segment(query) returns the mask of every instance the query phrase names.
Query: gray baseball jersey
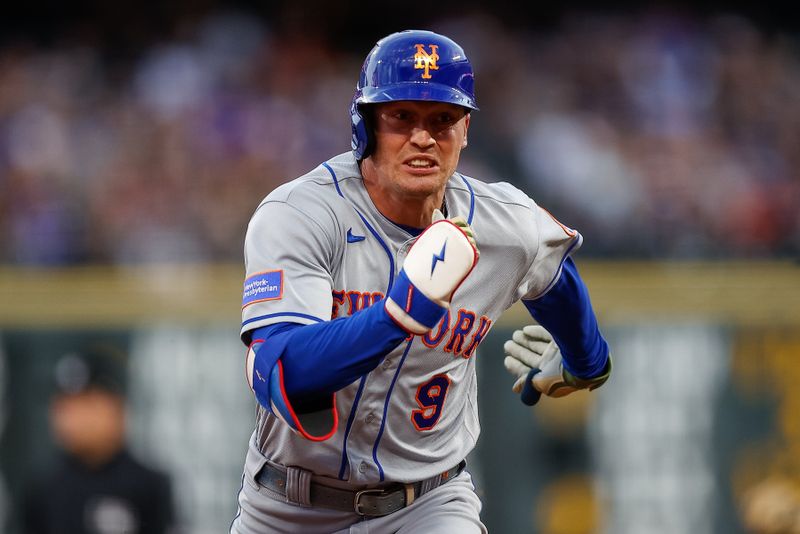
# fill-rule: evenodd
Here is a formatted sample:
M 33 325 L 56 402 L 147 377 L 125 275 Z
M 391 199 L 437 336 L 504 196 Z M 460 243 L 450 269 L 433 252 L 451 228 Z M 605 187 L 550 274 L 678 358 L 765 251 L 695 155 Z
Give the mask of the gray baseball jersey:
M 499 316 L 520 298 L 534 298 L 546 292 L 557 279 L 564 258 L 581 245 L 581 234 L 564 226 L 523 193 L 508 183 L 486 183 L 455 173 L 447 183 L 445 198 L 449 218 L 460 214 L 474 230 L 481 255 L 476 267 L 454 294 L 448 314 L 426 336 L 412 336 L 390 352 L 378 367 L 334 395 L 339 425 L 329 439 L 317 442 L 307 440 L 261 406 L 246 470 L 259 469 L 257 458 L 266 458 L 283 465 L 300 466 L 322 476 L 358 484 L 373 484 L 390 481 L 410 482 L 428 478 L 455 465 L 472 450 L 480 433 L 475 364 L 477 348 Z M 349 152 L 333 158 L 302 177 L 278 187 L 260 204 L 249 225 L 245 245 L 246 273 L 242 332 L 278 322 L 313 323 L 349 315 L 381 301 L 403 264 L 403 258 L 415 239 L 407 230 L 391 222 L 376 209 L 365 188 L 355 157 Z

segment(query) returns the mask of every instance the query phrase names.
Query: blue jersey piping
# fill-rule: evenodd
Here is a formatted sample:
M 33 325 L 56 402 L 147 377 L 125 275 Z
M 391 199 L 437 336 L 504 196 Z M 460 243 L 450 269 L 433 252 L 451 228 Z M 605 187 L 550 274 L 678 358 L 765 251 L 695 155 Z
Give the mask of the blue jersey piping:
M 280 312 L 278 313 L 269 314 L 252 318 L 247 320 L 242 323 L 242 326 L 258 321 L 271 318 L 287 316 L 295 317 L 299 317 L 311 320 L 315 322 L 322 322 L 323 320 L 317 317 L 310 315 L 301 313 L 293 312 Z
M 471 225 L 473 220 L 475 204 L 475 195 L 474 191 L 472 187 L 462 173 L 458 173 L 464 183 L 468 189 L 470 194 L 470 208 L 467 220 L 467 224 Z
M 335 173 L 328 163 L 323 161 L 322 165 L 328 170 L 332 177 L 334 182 L 334 184 L 338 194 L 343 198 L 345 198 L 339 186 L 338 181 L 338 180 Z
M 347 463 L 347 441 L 352 424 L 355 418 L 356 409 L 355 408 L 358 404 L 360 400 L 366 380 L 366 375 L 363 375 L 360 380 L 358 389 L 355 397 L 353 403 L 347 422 L 342 442 L 342 457 L 339 474 L 338 476 L 340 480 L 344 480 Z
M 348 419 L 343 438 L 342 451 L 342 458 L 340 467 L 339 478 L 343 479 L 346 466 L 348 462 L 347 453 L 347 441 L 363 390 L 366 379 L 366 375 L 361 377 L 358 391 L 354 399 Z M 394 272 L 395 268 L 393 255 L 388 246 L 373 227 L 368 222 L 364 216 L 351 202 L 351 205 L 367 228 L 384 250 L 389 261 L 389 280 L 386 292 L 387 296 L 394 282 Z M 331 176 L 338 194 L 344 199 L 349 201 L 342 192 L 335 172 L 326 161 L 322 165 L 327 169 Z M 379 463 L 378 466 L 382 481 L 383 479 L 383 470 Z M 374 452 L 377 448 L 377 443 L 380 439 L 380 432 L 374 448 Z M 405 352 L 402 358 L 405 359 Z M 383 429 L 381 425 L 381 434 Z M 375 457 L 375 451 L 372 456 Z
M 384 482 L 384 471 L 377 457 L 377 451 L 384 431 L 389 403 L 390 398 L 394 387 L 408 353 L 415 338 L 412 338 L 408 343 L 399 363 L 387 393 L 384 404 L 380 428 L 373 447 L 373 458 L 378 468 L 381 482 Z

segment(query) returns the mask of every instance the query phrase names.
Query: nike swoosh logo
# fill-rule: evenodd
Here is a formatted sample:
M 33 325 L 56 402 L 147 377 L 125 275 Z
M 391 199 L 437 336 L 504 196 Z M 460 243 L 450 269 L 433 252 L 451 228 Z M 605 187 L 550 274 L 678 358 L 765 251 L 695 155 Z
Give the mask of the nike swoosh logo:
M 348 243 L 352 243 L 359 242 L 365 240 L 365 236 L 354 235 L 352 232 L 352 228 L 351 228 L 349 229 L 348 229 L 346 238 Z

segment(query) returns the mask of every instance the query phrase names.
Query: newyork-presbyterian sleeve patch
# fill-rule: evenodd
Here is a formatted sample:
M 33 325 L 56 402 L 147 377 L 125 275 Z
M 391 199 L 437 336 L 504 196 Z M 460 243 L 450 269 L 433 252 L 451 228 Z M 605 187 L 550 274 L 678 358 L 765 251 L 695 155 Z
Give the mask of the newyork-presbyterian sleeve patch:
M 277 300 L 282 298 L 283 290 L 283 270 L 273 270 L 257 273 L 247 278 L 244 282 L 242 308 L 254 303 L 270 300 Z

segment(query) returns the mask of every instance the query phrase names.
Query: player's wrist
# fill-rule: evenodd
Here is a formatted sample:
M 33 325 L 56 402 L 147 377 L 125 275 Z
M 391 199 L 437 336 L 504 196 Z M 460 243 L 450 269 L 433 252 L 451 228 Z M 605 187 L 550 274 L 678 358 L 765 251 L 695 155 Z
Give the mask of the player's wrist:
M 564 368 L 563 372 L 564 380 L 570 385 L 578 389 L 588 389 L 592 390 L 603 385 L 609 379 L 612 369 L 612 360 L 610 354 L 600 374 L 590 377 L 579 377 Z
M 425 334 L 438 324 L 446 313 L 448 308 L 430 299 L 410 281 L 404 269 L 400 271 L 385 301 L 385 309 L 390 318 L 407 332 L 417 334 Z

